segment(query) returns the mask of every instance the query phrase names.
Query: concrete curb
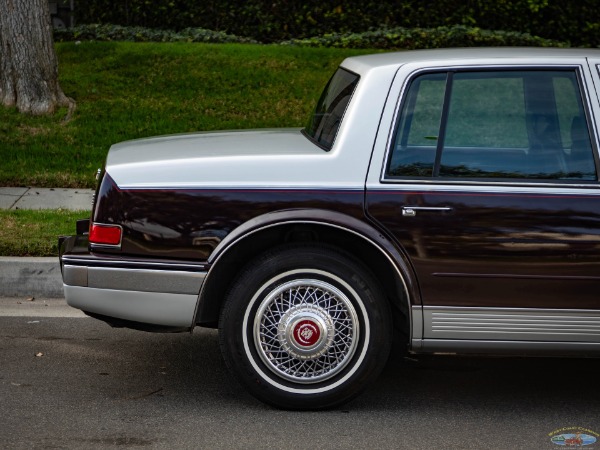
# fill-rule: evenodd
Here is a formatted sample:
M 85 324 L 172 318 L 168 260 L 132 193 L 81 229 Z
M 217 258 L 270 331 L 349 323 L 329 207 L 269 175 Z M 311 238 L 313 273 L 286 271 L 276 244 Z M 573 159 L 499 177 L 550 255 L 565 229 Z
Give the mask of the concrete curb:
M 58 257 L 43 258 L 37 257 L 0 257 L 0 297 L 30 297 L 63 298 L 63 286 Z M 28 209 L 32 210 L 49 209 L 75 210 L 90 211 L 94 190 L 88 189 L 44 188 L 22 187 L 0 187 L 0 209 L 17 210 Z
M 60 298 L 64 296 L 62 278 L 59 264 L 58 257 L 0 257 L 0 297 L 33 297 Z

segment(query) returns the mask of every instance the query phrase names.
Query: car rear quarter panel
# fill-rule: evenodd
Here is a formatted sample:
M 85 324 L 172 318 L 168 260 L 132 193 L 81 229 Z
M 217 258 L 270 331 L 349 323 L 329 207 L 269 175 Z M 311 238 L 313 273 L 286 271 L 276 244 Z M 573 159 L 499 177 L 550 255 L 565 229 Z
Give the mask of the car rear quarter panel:
M 223 239 L 236 228 L 258 216 L 286 209 L 312 209 L 333 210 L 358 219 L 363 218 L 363 190 L 243 189 L 142 189 L 123 190 L 113 185 L 109 189 L 102 190 L 94 216 L 96 222 L 121 224 L 124 231 L 121 250 L 122 254 L 156 258 L 160 257 L 206 261 Z

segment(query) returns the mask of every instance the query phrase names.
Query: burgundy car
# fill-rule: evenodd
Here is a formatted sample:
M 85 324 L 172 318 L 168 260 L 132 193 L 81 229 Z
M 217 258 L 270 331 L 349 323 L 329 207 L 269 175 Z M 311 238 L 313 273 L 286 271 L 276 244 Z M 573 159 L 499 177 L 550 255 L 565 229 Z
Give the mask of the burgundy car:
M 395 352 L 501 353 L 600 356 L 600 187 L 598 181 L 598 127 L 600 123 L 600 49 L 483 49 L 421 50 L 346 58 L 328 83 L 305 129 L 197 133 L 138 140 L 113 145 L 101 172 L 91 219 L 78 223 L 78 235 L 61 239 L 61 264 L 67 303 L 111 324 L 152 331 L 188 331 L 197 326 L 218 327 L 224 360 L 243 385 L 256 397 L 278 407 L 300 409 L 330 408 L 354 397 L 375 380 L 393 348 Z

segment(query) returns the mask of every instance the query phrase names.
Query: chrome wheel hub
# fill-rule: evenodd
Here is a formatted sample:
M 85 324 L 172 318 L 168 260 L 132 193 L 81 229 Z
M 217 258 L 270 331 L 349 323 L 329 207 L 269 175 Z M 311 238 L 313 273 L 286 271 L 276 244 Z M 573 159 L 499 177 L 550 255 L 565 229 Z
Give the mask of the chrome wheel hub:
M 292 308 L 284 315 L 279 323 L 278 330 L 278 338 L 283 348 L 293 357 L 304 360 L 314 359 L 323 355 L 332 344 L 335 332 L 334 323 L 332 319 L 323 308 L 306 305 L 299 305 Z
M 256 349 L 261 359 L 273 373 L 287 380 L 299 383 L 315 383 L 329 378 L 340 372 L 349 362 L 355 351 L 359 334 L 358 318 L 353 305 L 347 296 L 332 284 L 319 280 L 303 279 L 288 282 L 277 286 L 261 303 L 257 311 L 254 322 L 254 339 Z

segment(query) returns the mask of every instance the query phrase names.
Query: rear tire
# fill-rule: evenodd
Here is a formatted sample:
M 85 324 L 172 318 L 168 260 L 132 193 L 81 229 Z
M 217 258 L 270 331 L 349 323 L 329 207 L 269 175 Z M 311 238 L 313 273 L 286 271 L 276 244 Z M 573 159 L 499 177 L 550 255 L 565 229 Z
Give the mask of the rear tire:
M 376 280 L 364 266 L 349 255 L 327 248 L 308 246 L 289 246 L 269 252 L 250 263 L 237 279 L 227 297 L 220 319 L 220 345 L 226 363 L 237 378 L 255 397 L 274 406 L 287 409 L 323 409 L 340 405 L 361 393 L 380 372 L 388 358 L 392 333 L 390 308 Z

